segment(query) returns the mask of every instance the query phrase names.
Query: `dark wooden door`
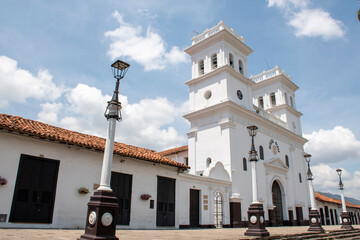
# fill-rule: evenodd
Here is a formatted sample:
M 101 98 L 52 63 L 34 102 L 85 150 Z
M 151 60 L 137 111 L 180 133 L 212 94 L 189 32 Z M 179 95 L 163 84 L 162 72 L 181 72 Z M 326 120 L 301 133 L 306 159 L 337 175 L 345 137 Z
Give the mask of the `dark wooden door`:
M 53 210 L 55 198 L 57 179 L 58 175 L 59 161 L 47 159 L 26 155 L 21 155 L 20 160 L 14 193 L 11 211 L 9 221 L 12 222 L 39 223 L 52 223 Z
M 337 226 L 338 224 L 338 216 L 337 211 L 338 210 L 334 209 L 335 223 Z
M 324 225 L 325 225 L 325 220 L 323 208 L 320 208 L 320 212 L 321 224 Z
M 330 221 L 329 210 L 328 206 L 325 206 L 325 213 L 326 225 L 330 225 Z
M 330 209 L 330 215 L 331 221 L 331 225 L 335 225 L 333 211 L 333 209 Z
M 199 227 L 199 209 L 200 211 L 199 204 L 200 206 L 199 198 L 200 192 L 201 191 L 197 190 L 190 189 L 190 227 Z
M 283 224 L 283 212 L 282 199 L 282 195 L 281 190 L 279 185 L 275 180 L 272 187 L 272 196 L 273 204 L 275 207 L 274 212 L 275 224 L 278 226 Z
M 230 202 L 230 225 L 232 228 L 237 227 L 241 227 L 241 203 L 235 202 Z
M 288 210 L 289 218 L 289 225 L 292 226 L 293 224 L 294 219 L 293 210 Z
M 156 220 L 157 226 L 175 226 L 175 179 L 167 178 L 158 176 L 157 191 L 157 213 Z
M 115 196 L 118 198 L 118 203 L 119 207 L 118 212 L 118 216 L 116 222 L 117 225 L 129 225 L 130 221 L 131 200 L 132 188 L 132 175 L 124 174 L 122 173 L 112 172 L 111 177 L 111 187 Z
M 299 226 L 303 225 L 303 212 L 302 207 L 296 207 L 296 212 L 298 224 Z

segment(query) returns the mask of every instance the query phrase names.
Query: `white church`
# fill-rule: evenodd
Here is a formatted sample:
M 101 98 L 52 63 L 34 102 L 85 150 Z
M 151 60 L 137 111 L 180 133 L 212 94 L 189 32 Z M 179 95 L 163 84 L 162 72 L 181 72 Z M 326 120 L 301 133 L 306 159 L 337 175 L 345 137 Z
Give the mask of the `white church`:
M 189 97 L 190 109 L 184 117 L 191 123 L 188 135 L 188 145 L 160 152 L 115 142 L 112 168 L 111 187 L 119 202 L 119 216 L 116 220 L 118 229 L 142 229 L 208 227 L 246 227 L 248 222 L 247 211 L 252 199 L 250 162 L 248 158 L 251 142 L 247 127 L 253 124 L 259 128 L 255 140 L 255 146 L 258 153 L 257 172 L 258 197 L 264 208 L 266 226 L 307 225 L 310 203 L 303 147 L 307 140 L 302 137 L 300 113 L 296 108 L 295 92 L 299 87 L 292 82 L 291 77 L 278 67 L 254 76 L 248 77 L 247 58 L 253 50 L 245 44 L 245 40 L 221 21 L 216 26 L 192 38 L 192 45 L 184 50 L 192 58 L 192 78 L 184 83 L 189 86 Z M 7 183 L 0 185 L 0 227 L 23 228 L 84 228 L 88 200 L 99 185 L 105 139 L 60 128 L 36 121 L 0 113 L 0 175 Z M 337 222 L 342 207 L 332 201 L 331 209 Z M 353 205 L 355 220 L 359 220 L 360 205 Z M 321 206 L 325 206 L 329 200 L 322 198 Z
M 258 172 L 259 199 L 264 205 L 265 217 L 273 225 L 283 224 L 283 221 L 292 221 L 296 218 L 301 225 L 308 215 L 309 201 L 308 186 L 305 179 L 306 169 L 303 146 L 307 140 L 302 137 L 300 119 L 301 113 L 295 108 L 295 92 L 298 88 L 287 74 L 278 67 L 255 76 L 248 77 L 247 58 L 253 50 L 245 44 L 245 40 L 222 22 L 219 24 L 192 39 L 192 45 L 184 50 L 191 56 L 192 64 L 192 79 L 186 82 L 189 87 L 189 113 L 184 116 L 190 123 L 190 130 L 187 134 L 188 138 L 188 149 L 182 152 L 182 159 L 187 160 L 190 167 L 189 174 L 210 178 L 216 178 L 231 181 L 231 186 L 228 192 L 220 193 L 230 205 L 230 214 L 229 218 L 238 222 L 246 221 L 248 208 L 251 202 L 251 173 L 248 158 L 251 140 L 246 127 L 255 124 L 259 129 L 255 139 L 256 148 L 259 155 Z M 166 156 L 179 161 L 177 154 L 172 154 L 170 149 Z M 222 167 L 225 171 L 221 172 Z

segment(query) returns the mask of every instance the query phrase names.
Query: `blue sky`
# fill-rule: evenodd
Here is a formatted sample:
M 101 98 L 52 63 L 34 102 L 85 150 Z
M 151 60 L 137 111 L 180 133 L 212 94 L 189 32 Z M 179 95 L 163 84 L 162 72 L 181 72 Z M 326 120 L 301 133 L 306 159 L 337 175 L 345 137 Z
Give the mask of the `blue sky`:
M 360 45 L 360 23 L 357 18 L 357 11 L 360 7 L 360 2 L 353 0 L 287 0 L 219 1 L 52 1 L 37 0 L 31 1 L 1 0 L 0 8 L 0 112 L 38 120 L 77 131 L 103 136 L 106 131 L 106 121 L 102 114 L 115 86 L 110 66 L 117 56 L 130 63 L 130 68 L 120 87 L 124 120 L 118 125 L 117 140 L 130 144 L 160 150 L 186 144 L 186 134 L 189 126 L 181 116 L 187 111 L 188 90 L 184 82 L 191 78 L 190 58 L 183 53 L 183 49 L 190 45 L 192 36 L 214 26 L 221 20 L 238 33 L 254 51 L 248 58 L 248 73 L 254 75 L 278 65 L 289 74 L 300 88 L 296 94 L 297 109 L 303 113 L 302 124 L 304 136 L 310 140 L 305 149 L 312 154 L 316 189 L 336 193 L 337 177 L 335 169 L 339 167 L 344 168 L 345 187 L 349 188 L 348 195 L 360 199 L 360 128 L 358 123 L 360 118 L 360 63 L 359 59 Z

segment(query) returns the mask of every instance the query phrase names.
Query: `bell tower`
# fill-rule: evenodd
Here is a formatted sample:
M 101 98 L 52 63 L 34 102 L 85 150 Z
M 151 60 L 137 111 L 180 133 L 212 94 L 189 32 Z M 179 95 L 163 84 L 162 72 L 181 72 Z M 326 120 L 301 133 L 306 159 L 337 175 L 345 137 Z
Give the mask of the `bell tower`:
M 250 107 L 252 104 L 249 86 L 251 82 L 247 77 L 247 56 L 253 51 L 244 42 L 244 38 L 236 34 L 233 29 L 229 29 L 221 20 L 215 27 L 208 29 L 201 34 L 192 38 L 192 45 L 184 51 L 191 56 L 192 66 L 192 79 L 186 82 L 190 89 L 190 111 L 194 111 L 202 109 L 218 103 L 226 98 L 244 106 Z
M 229 28 L 221 20 L 217 25 L 192 38 L 192 45 L 184 50 L 191 56 L 192 66 L 192 78 L 185 83 L 189 86 L 189 107 L 190 113 L 184 116 L 191 124 L 191 129 L 188 134 L 189 140 L 189 163 L 192 173 L 200 175 L 208 167 L 211 162 L 221 161 L 231 177 L 231 154 L 227 151 L 223 153 L 228 156 L 221 155 L 223 151 L 215 150 L 220 144 L 225 144 L 224 148 L 230 149 L 230 135 L 229 128 L 235 127 L 229 113 L 223 104 L 230 102 L 248 109 L 253 109 L 251 86 L 255 84 L 248 78 L 247 61 L 248 55 L 252 53 L 252 49 L 247 46 L 243 37 L 236 34 L 234 30 Z M 206 138 L 206 140 L 201 142 L 197 140 L 199 138 Z M 223 138 L 224 142 L 219 138 Z

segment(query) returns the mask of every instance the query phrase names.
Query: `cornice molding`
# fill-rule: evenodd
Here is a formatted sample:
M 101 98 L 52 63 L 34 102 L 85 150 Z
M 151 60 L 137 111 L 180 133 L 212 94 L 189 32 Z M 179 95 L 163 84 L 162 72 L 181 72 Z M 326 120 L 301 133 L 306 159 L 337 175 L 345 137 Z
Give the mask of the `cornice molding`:
M 222 130 L 230 128 L 234 129 L 236 126 L 237 125 L 233 122 L 232 121 L 231 119 L 227 118 L 225 119 L 224 119 L 219 122 L 219 126 L 221 127 L 221 131 Z
M 284 174 L 288 173 L 289 167 L 288 168 L 284 162 L 277 157 L 277 158 L 272 159 L 265 162 L 264 163 L 265 168 L 266 166 L 267 171 L 271 171 L 271 169 L 278 171 L 279 171 Z
M 280 75 L 277 75 L 268 79 L 261 81 L 252 86 L 252 90 L 255 91 L 260 89 L 272 85 L 276 83 L 281 83 L 288 87 L 288 88 L 294 92 L 300 88 L 283 74 L 278 74 Z
M 257 123 L 269 129 L 271 129 L 278 134 L 280 134 L 302 145 L 304 145 L 308 140 L 299 135 L 298 135 L 287 129 L 271 121 L 260 116 L 256 113 L 249 110 L 235 103 L 230 100 L 224 100 L 224 101 L 206 108 L 191 112 L 182 116 L 186 119 L 190 121 L 194 120 L 200 117 L 213 116 L 214 112 L 218 112 L 231 111 L 241 115 L 242 117 L 247 119 L 252 122 Z
M 253 50 L 240 40 L 236 38 L 233 34 L 229 33 L 226 29 L 223 29 L 218 32 L 195 44 L 186 48 L 184 50 L 187 54 L 192 55 L 198 52 L 202 51 L 211 46 L 219 42 L 223 41 L 229 44 L 239 50 L 247 56 L 253 52 Z
M 232 76 L 250 86 L 252 86 L 256 84 L 251 80 L 242 74 L 235 71 L 235 69 L 234 69 L 228 65 L 224 65 L 202 75 L 196 78 L 191 79 L 185 82 L 186 85 L 190 86 L 194 84 L 202 82 L 217 75 L 219 75 L 223 73 L 228 73 L 232 75 Z
M 298 117 L 301 117 L 303 114 L 300 112 L 296 110 L 287 104 L 283 104 L 276 106 L 272 108 L 266 109 L 266 111 L 271 112 L 279 110 L 284 109 L 284 108 L 292 113 Z
M 229 186 L 233 183 L 230 181 L 226 181 L 212 178 L 199 176 L 191 174 L 181 173 L 179 173 L 179 177 L 183 179 L 189 180 L 191 181 L 196 180 L 201 181 L 199 182 L 205 181 L 209 183 L 214 183 L 223 185 L 227 185 Z M 209 188 L 210 190 L 214 188 L 215 187 L 211 186 Z M 194 184 L 196 184 L 195 182 Z

